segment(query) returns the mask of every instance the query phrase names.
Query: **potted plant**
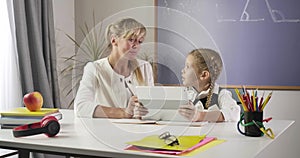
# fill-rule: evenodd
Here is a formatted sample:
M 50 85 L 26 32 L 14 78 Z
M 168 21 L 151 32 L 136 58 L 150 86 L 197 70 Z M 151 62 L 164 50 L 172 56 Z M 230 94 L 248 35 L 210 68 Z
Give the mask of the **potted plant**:
M 91 29 L 85 21 L 83 27 L 79 27 L 82 34 L 84 38 L 82 42 L 79 42 L 69 34 L 65 33 L 66 37 L 71 40 L 74 45 L 76 49 L 75 54 L 69 57 L 62 57 L 67 64 L 61 71 L 62 79 L 69 80 L 71 79 L 71 81 L 64 81 L 68 84 L 63 84 L 62 90 L 67 97 L 71 95 L 72 97 L 70 102 L 68 103 L 67 108 L 71 108 L 73 105 L 77 90 L 79 86 L 82 77 L 83 71 L 84 66 L 89 62 L 95 61 L 104 57 L 103 52 L 104 39 L 103 37 L 103 31 L 101 28 L 102 23 L 96 24 L 94 13 L 93 16 L 93 25 Z

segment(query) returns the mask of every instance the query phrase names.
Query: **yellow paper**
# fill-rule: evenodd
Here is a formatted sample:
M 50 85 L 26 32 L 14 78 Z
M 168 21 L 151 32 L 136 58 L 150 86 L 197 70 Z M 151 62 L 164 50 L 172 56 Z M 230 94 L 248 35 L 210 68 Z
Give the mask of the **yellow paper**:
M 131 142 L 127 142 L 127 144 L 143 147 L 151 148 L 156 149 L 175 150 L 181 151 L 184 150 L 188 149 L 199 143 L 201 140 L 205 138 L 205 135 L 197 136 L 178 136 L 179 145 L 170 146 L 165 144 L 164 140 L 159 138 L 159 135 L 150 135 L 152 136 L 148 136 L 140 140 Z
M 41 108 L 41 110 L 33 112 L 29 111 L 26 107 L 18 107 L 20 108 L 16 108 L 10 111 L 0 112 L 1 116 L 46 116 L 46 115 L 54 113 L 59 111 L 59 109 L 55 108 Z
M 193 156 L 200 153 L 201 152 L 205 151 L 213 147 L 222 143 L 226 141 L 226 140 L 225 140 L 218 139 L 214 140 L 204 145 L 203 146 L 192 151 L 184 154 L 181 155 L 183 156 Z

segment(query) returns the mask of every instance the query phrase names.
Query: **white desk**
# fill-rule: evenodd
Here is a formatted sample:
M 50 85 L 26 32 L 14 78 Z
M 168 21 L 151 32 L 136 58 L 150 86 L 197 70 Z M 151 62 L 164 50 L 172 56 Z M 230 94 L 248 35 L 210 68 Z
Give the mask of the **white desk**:
M 254 157 L 279 137 L 286 130 L 292 125 L 294 121 L 286 120 L 272 120 L 264 125 L 267 127 L 271 127 L 276 136 L 277 137 L 273 140 L 267 137 L 247 137 L 239 134 L 236 128 L 236 123 L 222 123 L 208 124 L 203 127 L 165 126 L 167 125 L 145 125 L 119 124 L 113 123 L 108 119 L 84 119 L 74 118 L 73 111 L 71 110 L 63 110 L 62 108 L 63 118 L 60 122 L 61 124 L 61 131 L 55 138 L 49 138 L 42 134 L 28 137 L 14 138 L 11 129 L 0 129 L 0 147 L 4 148 L 36 151 L 66 155 L 83 155 L 109 157 L 176 157 L 174 156 L 139 152 L 123 150 L 127 145 L 124 143 L 129 141 L 138 140 L 149 135 L 161 133 L 167 131 L 174 135 L 197 135 L 204 134 L 226 140 L 226 142 L 216 146 L 198 154 L 194 157 L 244 157 Z

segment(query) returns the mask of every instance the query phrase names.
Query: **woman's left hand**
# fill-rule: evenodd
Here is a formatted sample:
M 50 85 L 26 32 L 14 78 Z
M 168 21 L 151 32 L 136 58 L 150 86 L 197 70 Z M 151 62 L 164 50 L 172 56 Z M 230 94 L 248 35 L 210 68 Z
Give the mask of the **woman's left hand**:
M 189 103 L 184 105 L 180 105 L 180 106 L 178 110 L 180 114 L 186 118 L 191 121 L 197 121 L 198 117 L 198 113 L 197 108 L 192 104 L 194 103 L 190 102 Z

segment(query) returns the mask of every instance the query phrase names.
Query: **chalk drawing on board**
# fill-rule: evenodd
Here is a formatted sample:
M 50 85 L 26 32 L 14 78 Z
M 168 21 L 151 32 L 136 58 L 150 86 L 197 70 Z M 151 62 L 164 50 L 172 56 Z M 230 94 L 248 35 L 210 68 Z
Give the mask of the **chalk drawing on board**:
M 294 23 L 300 22 L 300 19 L 289 19 L 285 18 L 285 16 L 282 12 L 278 10 L 272 9 L 270 4 L 269 1 L 270 0 L 265 0 L 267 6 L 270 14 L 273 21 L 273 22 L 277 23 L 284 22 L 296 22 Z
M 243 10 L 241 14 L 240 19 L 230 18 L 224 18 L 222 14 L 219 11 L 221 7 L 218 3 L 216 3 L 216 7 L 217 21 L 220 22 L 238 22 L 236 21 L 245 22 L 256 22 L 265 21 L 265 19 L 263 18 L 255 18 L 251 17 L 251 12 L 249 12 L 250 2 L 252 0 L 247 0 L 244 6 Z M 274 23 L 281 23 L 285 22 L 294 23 L 298 23 L 300 22 L 300 18 L 296 18 L 292 19 L 293 18 L 287 18 L 283 11 L 282 11 L 278 9 L 273 9 L 269 1 L 270 0 L 265 0 L 261 2 L 265 2 L 266 6 L 266 10 L 268 11 L 270 17 Z
M 257 19 L 252 19 L 251 20 L 250 15 L 247 11 L 247 10 L 250 0 L 247 0 L 246 4 L 243 10 L 243 12 L 241 16 L 240 21 L 249 22 L 250 22 L 264 21 L 264 19 L 263 18 Z

